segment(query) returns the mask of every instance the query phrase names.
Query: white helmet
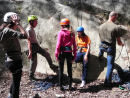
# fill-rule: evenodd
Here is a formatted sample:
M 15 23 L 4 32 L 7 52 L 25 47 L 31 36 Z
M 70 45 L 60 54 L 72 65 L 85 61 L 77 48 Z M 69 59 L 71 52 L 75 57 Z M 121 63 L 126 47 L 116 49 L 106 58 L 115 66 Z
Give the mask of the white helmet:
M 11 16 L 15 15 L 16 16 L 17 16 L 18 21 L 19 19 L 19 18 L 17 14 L 13 12 L 7 12 L 4 16 L 3 21 L 9 23 L 12 21 Z

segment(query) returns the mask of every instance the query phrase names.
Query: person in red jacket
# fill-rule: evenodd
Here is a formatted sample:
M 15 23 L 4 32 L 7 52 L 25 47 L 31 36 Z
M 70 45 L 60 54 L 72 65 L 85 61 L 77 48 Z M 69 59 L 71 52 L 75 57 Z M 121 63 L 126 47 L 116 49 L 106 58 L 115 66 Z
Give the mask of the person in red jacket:
M 75 35 L 71 29 L 73 28 L 70 27 L 70 23 L 69 19 L 65 18 L 63 19 L 62 19 L 60 23 L 61 27 L 61 29 L 59 33 L 58 32 L 58 37 L 57 41 L 55 54 L 56 58 L 59 63 L 59 81 L 60 89 L 63 90 L 63 78 L 64 62 L 66 58 L 67 61 L 67 66 L 69 81 L 69 88 L 71 91 L 72 87 L 72 63 L 76 56 L 76 48 Z M 73 45 L 73 49 L 72 47 Z M 72 54 L 73 52 L 73 56 Z

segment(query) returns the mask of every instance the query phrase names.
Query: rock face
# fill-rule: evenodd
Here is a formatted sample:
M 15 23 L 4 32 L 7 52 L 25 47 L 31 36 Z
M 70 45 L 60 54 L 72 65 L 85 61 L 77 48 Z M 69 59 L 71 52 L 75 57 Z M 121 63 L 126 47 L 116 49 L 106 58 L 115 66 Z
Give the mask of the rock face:
M 12 2 L 8 0 L 4 1 L 5 0 L 1 0 L 0 3 L 0 18 L 2 19 L 2 18 L 5 13 L 5 12 L 12 11 L 19 13 L 21 20 L 22 25 L 26 28 L 28 24 L 27 20 L 27 16 L 33 14 L 38 16 L 38 25 L 35 29 L 37 36 L 38 41 L 41 47 L 46 48 L 51 55 L 53 59 L 54 63 L 58 65 L 56 61 L 55 62 L 55 57 L 54 55 L 57 37 L 57 35 L 60 29 L 59 20 L 65 17 L 66 17 L 70 19 L 71 23 L 72 26 L 75 31 L 78 26 L 83 26 L 85 29 L 85 33 L 90 37 L 91 41 L 91 54 L 89 59 L 88 72 L 88 79 L 98 79 L 96 78 L 104 79 L 106 70 L 106 54 L 104 60 L 101 64 L 97 58 L 99 50 L 99 45 L 100 41 L 98 33 L 98 29 L 99 25 L 107 19 L 109 11 L 116 10 L 116 11 L 121 13 L 123 17 L 127 20 L 129 20 L 125 22 L 120 20 L 123 24 L 129 24 L 130 10 L 128 10 L 129 8 L 130 1 L 128 0 L 12 0 Z M 130 44 L 129 45 L 130 40 L 126 40 L 128 41 L 125 41 L 125 47 L 124 48 L 117 46 L 117 54 L 116 59 L 117 59 L 115 63 L 119 65 L 125 69 L 128 68 L 130 62 L 129 61 L 129 56 L 128 52 L 130 52 L 129 50 Z M 37 71 L 44 73 L 52 73 L 44 57 L 39 56 L 38 54 L 38 66 Z M 74 62 L 73 67 L 73 77 L 76 78 L 81 78 L 81 74 L 82 66 L 81 64 L 75 64 Z M 24 41 L 21 41 L 22 51 L 28 50 L 27 49 L 26 41 L 22 40 Z M 24 53 L 24 65 L 29 65 L 29 61 L 25 55 Z M 2 20 L 0 20 L 1 23 L 3 21 Z

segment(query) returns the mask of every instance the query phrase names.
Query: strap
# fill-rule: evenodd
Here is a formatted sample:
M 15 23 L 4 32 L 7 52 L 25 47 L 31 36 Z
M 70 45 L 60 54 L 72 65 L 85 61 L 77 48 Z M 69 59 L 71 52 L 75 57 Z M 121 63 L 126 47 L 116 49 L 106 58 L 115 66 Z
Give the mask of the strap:
M 60 49 L 62 51 L 72 51 L 72 50 L 71 46 L 64 46 L 66 47 L 61 46 Z

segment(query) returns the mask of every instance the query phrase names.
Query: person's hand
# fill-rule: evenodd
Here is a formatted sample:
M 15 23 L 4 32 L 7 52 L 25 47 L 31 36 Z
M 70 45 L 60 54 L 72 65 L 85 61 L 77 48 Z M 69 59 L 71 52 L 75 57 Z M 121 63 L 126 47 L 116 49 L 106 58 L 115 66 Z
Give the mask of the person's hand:
M 17 25 L 21 24 L 19 23 L 19 19 L 18 15 L 15 15 L 15 14 L 11 16 L 12 22 L 16 24 Z
M 70 62 L 73 63 L 75 60 L 74 59 Z
M 31 59 L 32 57 L 32 53 L 30 52 L 29 51 L 28 59 Z
M 121 42 L 119 43 L 118 41 L 118 45 L 123 46 L 125 45 Z
M 88 58 L 86 54 L 84 57 L 84 61 L 87 62 L 88 60 Z
M 56 60 L 59 62 L 58 56 L 57 58 L 56 56 Z
M 123 44 L 120 37 L 118 37 L 117 40 L 118 45 L 123 46 L 125 45 Z

